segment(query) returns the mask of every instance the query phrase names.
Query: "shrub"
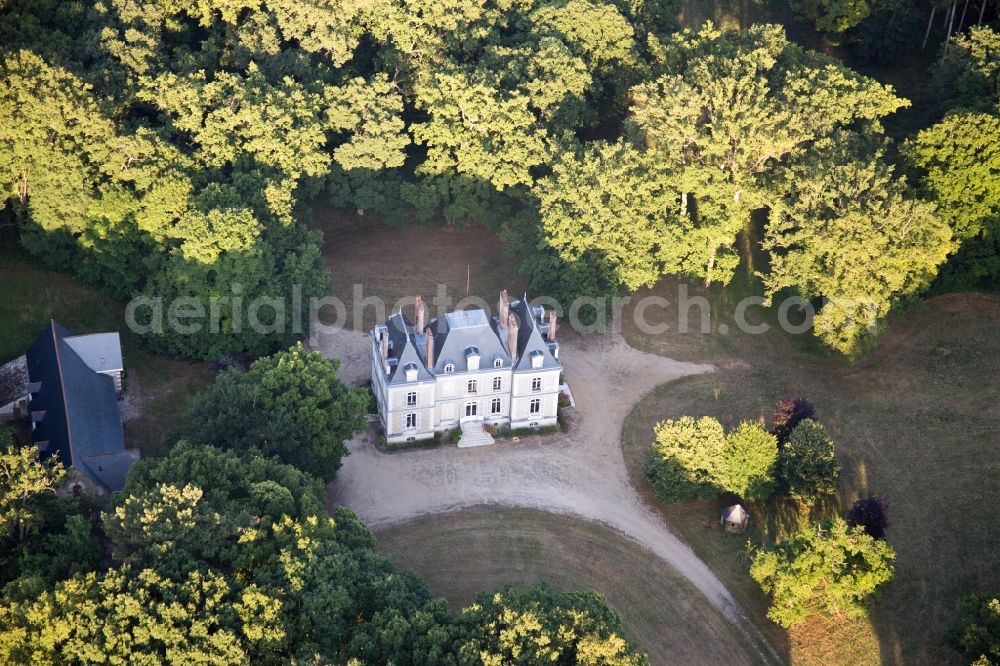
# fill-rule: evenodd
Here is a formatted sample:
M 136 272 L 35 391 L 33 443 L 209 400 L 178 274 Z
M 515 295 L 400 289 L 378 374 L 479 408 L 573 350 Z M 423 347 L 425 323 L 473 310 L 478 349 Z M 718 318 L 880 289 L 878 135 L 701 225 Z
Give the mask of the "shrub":
M 834 445 L 825 428 L 820 424 L 810 419 L 804 419 L 792 432 L 779 455 L 779 476 L 789 496 L 802 502 L 811 502 L 820 497 L 836 492 L 841 467 L 835 456 Z
M 816 420 L 814 407 L 808 400 L 802 397 L 796 397 L 777 401 L 773 414 L 771 431 L 777 438 L 779 446 L 783 445 L 800 422 L 806 419 Z
M 449 442 L 452 444 L 457 444 L 460 440 L 462 436 L 462 430 L 460 426 L 458 426 L 452 430 L 449 436 Z
M 706 497 L 714 496 L 717 491 L 715 487 L 723 462 L 723 454 L 726 441 L 722 425 L 715 418 L 703 417 L 697 420 L 687 415 L 678 419 L 659 422 L 654 429 L 656 440 L 652 446 L 646 469 L 646 477 L 660 498 L 669 503 L 697 496 Z
M 718 483 L 720 487 L 747 500 L 763 500 L 770 496 L 775 486 L 775 475 L 778 450 L 776 437 L 765 430 L 759 422 L 748 421 L 742 423 L 727 435 L 723 455 L 723 460 L 718 479 Z
M 886 529 L 890 524 L 888 513 L 888 502 L 879 496 L 872 496 L 867 498 L 862 498 L 855 501 L 848 515 L 848 521 L 850 525 L 863 527 L 870 536 L 877 539 L 884 539 Z

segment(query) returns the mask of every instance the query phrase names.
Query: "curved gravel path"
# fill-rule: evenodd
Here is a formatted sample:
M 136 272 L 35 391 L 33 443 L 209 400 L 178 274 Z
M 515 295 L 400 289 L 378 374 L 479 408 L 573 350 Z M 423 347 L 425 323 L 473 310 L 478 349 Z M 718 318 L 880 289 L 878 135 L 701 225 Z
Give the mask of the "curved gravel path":
M 523 438 L 519 444 L 503 439 L 488 447 L 461 449 L 449 445 L 389 454 L 379 451 L 366 431 L 351 441 L 339 478 L 328 486 L 327 502 L 349 505 L 374 529 L 429 515 L 489 504 L 536 508 L 599 522 L 647 547 L 687 578 L 723 616 L 735 625 L 756 648 L 764 662 L 781 661 L 714 573 L 682 542 L 642 500 L 629 481 L 620 445 L 623 424 L 632 407 L 655 386 L 688 375 L 714 371 L 714 366 L 680 362 L 632 349 L 617 332 L 598 336 L 576 336 L 560 342 L 565 378 L 574 394 L 576 409 L 571 411 L 569 433 Z M 311 346 L 342 361 L 341 378 L 357 386 L 369 378 L 368 339 L 363 333 L 345 331 L 314 337 Z

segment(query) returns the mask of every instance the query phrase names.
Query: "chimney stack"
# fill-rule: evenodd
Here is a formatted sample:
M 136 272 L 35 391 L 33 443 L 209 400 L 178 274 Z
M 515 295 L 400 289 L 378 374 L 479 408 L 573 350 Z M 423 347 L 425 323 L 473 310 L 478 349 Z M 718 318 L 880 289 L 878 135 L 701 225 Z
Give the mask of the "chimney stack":
M 418 333 L 423 331 L 425 322 L 424 309 L 421 296 L 417 295 L 415 299 L 415 324 L 416 332 Z
M 432 369 L 434 365 L 434 337 L 431 329 L 427 327 L 425 338 L 425 364 L 428 369 Z
M 507 289 L 501 289 L 498 306 L 498 322 L 500 327 L 502 328 L 506 326 L 509 316 L 509 299 Z
M 510 313 L 508 320 L 508 333 L 507 338 L 510 354 L 512 361 L 516 361 L 518 350 L 518 337 L 519 325 L 516 315 Z
M 548 332 L 547 336 L 549 341 L 556 341 L 557 314 L 554 309 L 549 311 L 548 320 Z
M 380 341 L 379 341 L 382 360 L 388 359 L 388 333 L 387 329 L 383 328 L 380 332 Z

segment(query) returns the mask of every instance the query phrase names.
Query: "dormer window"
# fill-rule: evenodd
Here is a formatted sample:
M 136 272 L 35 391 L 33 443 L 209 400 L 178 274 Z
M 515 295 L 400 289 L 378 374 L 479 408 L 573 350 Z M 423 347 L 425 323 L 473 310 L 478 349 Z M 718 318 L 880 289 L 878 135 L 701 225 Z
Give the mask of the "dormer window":
M 468 370 L 473 371 L 479 370 L 480 356 L 479 349 L 475 346 L 471 346 L 466 349 L 466 357 Z
M 455 365 L 451 363 L 447 363 L 444 367 L 444 372 L 447 373 L 453 373 L 455 370 Z
M 544 358 L 544 353 L 539 350 L 534 350 L 531 354 L 531 368 L 540 368 L 543 366 Z
M 494 366 L 495 368 L 499 368 L 503 366 L 503 360 L 500 358 L 498 358 L 494 360 Z
M 413 382 L 417 381 L 418 374 L 418 370 L 416 364 L 412 363 L 408 363 L 405 367 L 405 377 L 407 382 Z

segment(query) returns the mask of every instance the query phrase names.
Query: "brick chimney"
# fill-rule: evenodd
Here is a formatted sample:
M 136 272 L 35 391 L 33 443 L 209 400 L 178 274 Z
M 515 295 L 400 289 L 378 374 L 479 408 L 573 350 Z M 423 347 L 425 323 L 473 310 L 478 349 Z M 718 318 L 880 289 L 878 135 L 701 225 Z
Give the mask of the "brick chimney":
M 518 350 L 518 338 L 519 324 L 516 315 L 510 314 L 508 318 L 508 331 L 507 338 L 508 346 L 512 360 L 516 361 Z
M 425 340 L 425 364 L 429 370 L 434 367 L 434 338 L 432 330 L 428 327 L 425 332 L 426 333 Z
M 506 326 L 509 316 L 509 299 L 507 289 L 502 289 L 500 292 L 498 306 L 498 323 L 501 328 Z
M 424 331 L 425 318 L 424 309 L 421 296 L 417 295 L 415 299 L 415 328 L 417 333 Z
M 549 341 L 556 341 L 557 315 L 555 309 L 549 311 L 548 320 L 548 328 L 547 337 Z
M 387 329 L 383 328 L 380 332 L 380 341 L 379 341 L 382 360 L 388 359 L 388 333 Z

